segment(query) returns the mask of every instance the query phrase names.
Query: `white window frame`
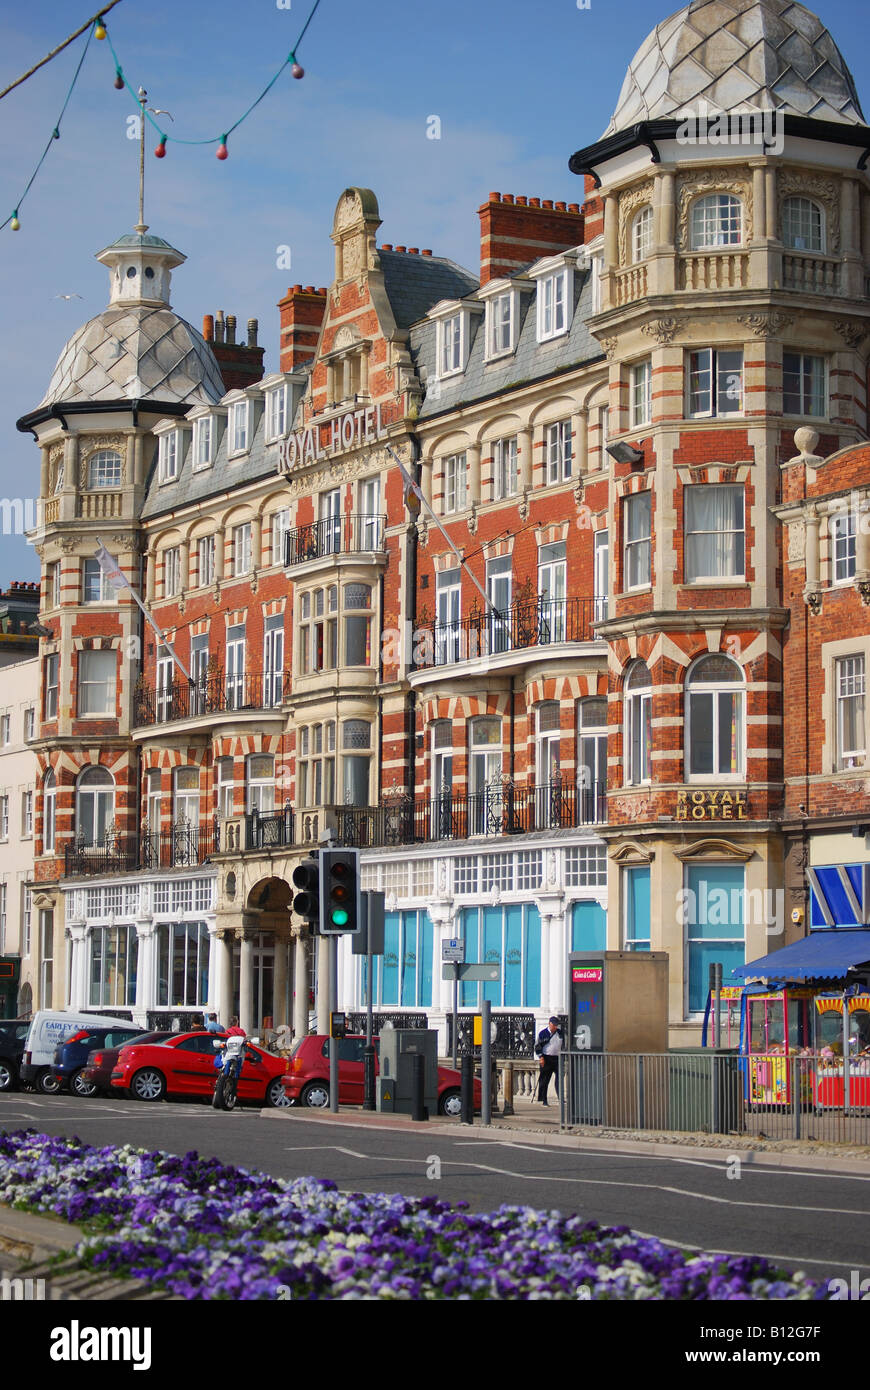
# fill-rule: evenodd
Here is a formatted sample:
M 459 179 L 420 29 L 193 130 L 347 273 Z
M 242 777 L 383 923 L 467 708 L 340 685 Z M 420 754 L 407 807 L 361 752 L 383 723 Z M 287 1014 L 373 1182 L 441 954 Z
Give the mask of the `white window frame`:
M 653 210 L 651 205 L 647 204 L 636 213 L 632 223 L 631 232 L 631 260 L 634 265 L 647 259 L 650 255 L 652 250 L 653 228 Z
M 650 587 L 651 581 L 652 539 L 652 499 L 650 489 L 625 496 L 623 508 L 623 593 Z M 629 583 L 631 571 L 630 556 L 635 547 L 642 554 L 645 546 L 646 562 L 640 566 L 642 576 L 637 582 Z M 635 536 L 631 536 L 632 518 L 636 513 L 643 517 L 644 512 L 647 523 L 646 529 Z
M 835 770 L 840 771 L 863 767 L 866 761 L 866 664 L 863 652 L 836 658 L 833 663 L 834 677 L 835 719 L 836 737 Z M 848 750 L 844 745 L 844 706 L 847 699 L 859 702 L 855 723 L 864 732 L 863 747 Z
M 31 706 L 24 710 L 23 727 L 23 734 L 25 743 L 31 740 L 35 737 L 35 730 L 36 714 L 35 707 Z
M 270 535 L 271 557 L 271 565 L 283 567 L 285 560 L 286 538 L 290 530 L 290 507 L 284 507 L 271 514 Z
M 170 482 L 177 479 L 179 470 L 179 430 L 172 430 L 160 436 L 158 446 L 158 479 L 160 483 Z
M 62 574 L 61 561 L 56 561 L 49 567 L 50 571 L 51 604 L 53 608 L 59 608 L 61 603 L 61 586 Z
M 825 419 L 828 415 L 828 364 L 825 358 L 817 354 L 783 351 L 783 414 L 814 419 Z M 798 410 L 790 410 L 786 403 L 786 358 L 797 359 L 798 395 Z M 815 411 L 809 408 L 813 403 L 813 391 L 812 386 L 807 390 L 805 384 L 805 376 L 808 365 L 813 363 L 813 369 L 820 368 L 821 382 L 821 410 Z
M 709 580 L 744 580 L 746 569 L 746 535 L 745 490 L 742 484 L 715 484 L 688 484 L 683 490 L 684 516 L 684 555 L 685 583 Z M 731 497 L 740 497 L 741 525 L 721 531 L 709 531 L 697 526 L 690 529 L 689 514 L 692 502 L 700 499 L 700 493 L 713 490 L 727 489 Z M 700 573 L 692 573 L 690 566 L 690 536 L 721 535 L 741 538 L 737 550 L 742 553 L 742 564 L 739 568 Z M 720 557 L 724 555 L 724 551 L 720 551 Z
M 213 533 L 197 538 L 197 587 L 205 587 L 214 583 L 216 572 L 216 550 L 217 536 Z
M 246 399 L 231 403 L 229 407 L 228 430 L 228 458 L 237 457 L 249 451 L 250 447 L 250 401 Z
M 56 840 L 56 823 L 57 781 L 53 770 L 49 769 L 46 773 L 43 782 L 43 853 L 47 854 L 55 852 Z
M 739 196 L 725 192 L 711 192 L 695 200 L 691 207 L 689 236 L 691 252 L 706 251 L 739 246 L 743 244 L 744 217 L 742 200 Z
M 571 420 L 562 420 L 546 426 L 546 479 L 548 484 L 556 484 L 571 478 L 572 473 L 573 457 L 573 441 Z
M 286 432 L 287 400 L 287 391 L 286 384 L 282 384 L 266 391 L 266 442 L 273 442 L 282 437 Z
M 516 436 L 492 440 L 492 500 L 500 500 L 517 495 L 519 482 L 518 463 L 518 441 Z
M 94 557 L 85 557 L 82 562 L 82 580 L 81 599 L 82 605 L 91 605 L 103 603 L 115 602 L 115 592 L 108 578 L 100 566 L 98 560 Z M 99 597 L 89 597 L 89 585 L 93 585 L 94 577 L 99 581 Z
M 630 669 L 623 692 L 624 720 L 624 785 L 649 785 L 652 780 L 652 692 L 651 675 L 649 684 L 631 690 L 629 682 L 638 666 L 646 664 L 635 662 Z M 646 741 L 646 731 L 649 723 L 649 748 Z M 645 769 L 649 762 L 649 771 Z
M 9 809 L 9 796 L 6 792 L 0 795 L 0 841 L 7 841 L 9 837 L 10 816 Z
M 233 528 L 233 578 L 240 578 L 251 574 L 253 570 L 252 525 L 250 521 L 241 523 Z
M 117 652 L 113 649 L 107 650 L 79 650 L 77 666 L 77 717 L 116 718 L 117 677 Z M 90 668 L 95 666 L 99 668 L 104 667 L 107 674 L 111 666 L 111 675 L 105 674 L 98 679 L 89 674 Z M 88 707 L 102 689 L 105 695 L 96 708 Z M 103 658 L 101 662 L 96 662 L 94 658 Z
M 742 782 L 746 776 L 746 691 L 744 674 L 735 661 L 720 655 L 719 660 L 727 661 L 738 677 L 734 680 L 697 681 L 697 671 L 718 654 L 707 653 L 694 662 L 686 676 L 685 689 L 685 777 L 687 782 L 709 783 L 712 778 L 718 783 L 723 781 Z M 694 750 L 693 697 L 712 696 L 712 742 L 714 767 L 710 770 L 694 771 L 692 767 Z M 720 728 L 720 694 L 732 695 L 733 699 L 732 722 L 736 727 L 738 738 L 734 768 L 720 768 L 715 766 L 718 755 Z
M 88 486 L 90 490 L 104 490 L 120 488 L 122 484 L 122 459 L 120 454 L 117 450 L 109 449 L 99 449 L 88 458 Z M 111 474 L 107 471 L 111 463 Z
M 460 310 L 437 320 L 437 346 L 438 376 L 442 379 L 463 372 L 467 356 L 468 332 L 468 311 Z
M 648 358 L 631 365 L 630 374 L 630 424 L 632 428 L 648 425 L 652 419 L 652 360 Z
M 457 513 L 465 510 L 468 504 L 467 469 L 467 454 L 463 452 L 444 457 L 442 468 L 444 484 L 443 501 L 443 510 L 445 515 Z
M 743 416 L 745 408 L 745 382 L 744 375 L 745 361 L 742 349 L 720 348 L 703 348 L 687 351 L 685 362 L 685 411 L 687 419 L 706 418 L 735 418 Z M 727 365 L 722 362 L 728 356 L 739 357 L 739 393 L 737 410 L 721 409 L 723 399 L 728 402 L 732 389 L 730 377 L 738 375 L 736 364 Z M 703 391 L 693 384 L 700 379 L 702 370 L 706 372 L 709 386 Z M 703 394 L 709 398 L 709 406 L 693 408 L 693 404 Z
M 814 199 L 801 195 L 794 195 L 783 199 L 781 233 L 783 245 L 787 250 L 810 254 L 826 254 L 826 216 L 824 208 Z M 789 227 L 789 210 L 797 205 L 804 205 L 819 215 L 819 242 L 817 246 L 799 244 L 802 239 L 799 235 L 792 239 L 788 239 L 787 234 Z M 802 214 L 805 208 L 801 207 L 797 210 Z
M 32 838 L 34 827 L 34 794 L 32 789 L 26 789 L 22 792 L 21 805 L 21 838 Z
M 43 672 L 44 686 L 44 717 L 46 721 L 57 719 L 59 706 L 59 696 L 60 654 L 56 652 L 47 654 L 44 660 Z
M 0 716 L 0 746 L 5 747 L 11 745 L 11 714 L 5 713 Z
M 214 461 L 214 446 L 216 419 L 211 414 L 196 419 L 194 423 L 193 456 L 193 471 L 210 467 Z
M 173 597 L 179 594 L 181 590 L 181 550 L 180 546 L 167 547 L 163 552 L 163 598 Z
M 537 342 L 545 342 L 563 336 L 569 331 L 572 315 L 573 271 L 571 266 L 565 265 L 539 277 L 537 283 Z
M 515 350 L 516 344 L 517 305 L 518 293 L 514 289 L 493 296 L 486 301 L 485 318 L 486 361 L 492 361 L 511 354 Z

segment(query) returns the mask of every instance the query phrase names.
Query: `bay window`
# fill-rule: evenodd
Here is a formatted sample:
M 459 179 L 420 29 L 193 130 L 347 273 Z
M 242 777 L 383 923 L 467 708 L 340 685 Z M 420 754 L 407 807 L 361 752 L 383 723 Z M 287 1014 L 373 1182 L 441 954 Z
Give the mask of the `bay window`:
M 632 365 L 630 375 L 630 420 L 632 428 L 648 424 L 652 417 L 652 368 L 651 359 L 646 360 Z
M 826 363 L 823 357 L 793 352 L 783 352 L 783 414 L 823 418 L 827 413 L 826 384 Z
M 647 490 L 625 498 L 623 506 L 624 536 L 624 587 L 626 591 L 647 586 L 651 583 L 651 492 Z
M 706 348 L 687 353 L 687 397 L 686 410 L 688 418 L 717 417 L 743 413 L 743 352 L 739 350 L 723 350 Z
M 115 651 L 90 651 L 78 652 L 78 716 L 93 715 L 114 716 L 116 712 L 116 676 L 117 660 Z
M 724 193 L 715 193 L 698 198 L 692 206 L 690 225 L 690 244 L 693 251 L 739 245 L 742 241 L 742 205 L 739 197 Z
M 716 484 L 712 485 L 692 485 L 684 488 L 685 573 L 686 582 L 711 578 L 743 578 L 745 571 L 744 489 L 742 485 Z

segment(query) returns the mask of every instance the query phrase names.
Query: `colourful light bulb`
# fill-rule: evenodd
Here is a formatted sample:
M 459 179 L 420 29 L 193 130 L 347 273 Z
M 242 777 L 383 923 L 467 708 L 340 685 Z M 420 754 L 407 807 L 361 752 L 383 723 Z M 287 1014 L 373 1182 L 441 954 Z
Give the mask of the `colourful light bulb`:
M 20 222 L 16 211 L 11 220 L 10 224 L 11 230 L 16 231 L 20 229 Z
M 121 70 L 117 68 L 114 83 L 114 87 L 119 90 L 123 90 L 125 85 L 123 76 Z
M 98 18 L 94 32 L 94 35 L 97 40 L 104 40 L 106 37 L 106 30 L 102 21 L 102 17 Z
M 216 152 L 217 159 L 222 160 L 226 160 L 228 156 L 228 150 L 226 144 L 226 136 L 224 136 L 221 141 Z
M 294 62 L 291 69 L 292 76 L 297 79 L 300 79 L 304 77 L 304 69 L 298 62 Z
M 157 158 L 164 158 L 166 154 L 165 137 L 161 136 L 160 142 L 158 144 L 155 148 L 154 153 Z

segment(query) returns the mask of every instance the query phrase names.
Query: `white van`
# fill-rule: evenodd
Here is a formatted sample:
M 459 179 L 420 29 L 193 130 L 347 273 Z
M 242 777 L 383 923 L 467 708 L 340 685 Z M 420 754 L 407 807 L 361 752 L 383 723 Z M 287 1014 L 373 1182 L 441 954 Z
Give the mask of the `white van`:
M 42 1010 L 33 1016 L 27 1037 L 20 1070 L 20 1079 L 44 1094 L 55 1094 L 60 1088 L 60 1084 L 52 1074 L 50 1069 L 58 1045 L 83 1027 L 99 1025 L 131 1028 L 131 1021 L 102 1014 L 90 1013 L 74 1013 Z

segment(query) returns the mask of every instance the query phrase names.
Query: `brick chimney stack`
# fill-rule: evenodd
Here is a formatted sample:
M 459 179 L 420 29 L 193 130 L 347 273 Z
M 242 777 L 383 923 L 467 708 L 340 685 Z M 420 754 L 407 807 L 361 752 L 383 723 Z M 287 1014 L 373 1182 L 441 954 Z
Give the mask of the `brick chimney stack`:
M 263 362 L 265 349 L 257 344 L 257 320 L 249 319 L 247 343 L 236 343 L 236 319 L 234 315 L 225 316 L 223 310 L 219 310 L 216 315 L 205 315 L 203 319 L 203 337 L 209 344 L 218 362 L 226 390 L 242 389 L 260 380 L 263 375 Z
M 327 289 L 297 284 L 287 290 L 285 297 L 278 304 L 280 315 L 280 345 L 279 368 L 282 372 L 292 371 L 314 356 L 326 309 Z
M 481 222 L 481 285 L 495 278 L 509 277 L 530 263 L 584 242 L 584 210 L 576 203 L 569 204 L 494 192 L 478 210 Z

